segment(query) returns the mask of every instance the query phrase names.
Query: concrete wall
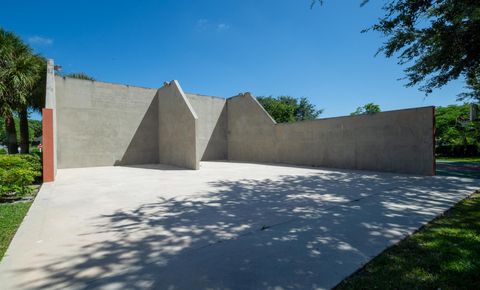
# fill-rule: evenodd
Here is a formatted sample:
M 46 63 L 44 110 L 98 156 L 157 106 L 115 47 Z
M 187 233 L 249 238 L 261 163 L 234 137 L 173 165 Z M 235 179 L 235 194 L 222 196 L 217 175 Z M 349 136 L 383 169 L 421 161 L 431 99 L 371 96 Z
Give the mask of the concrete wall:
M 277 162 L 276 145 L 275 126 L 276 122 L 271 117 L 258 102 L 254 97 L 247 93 L 236 96 L 227 100 L 228 145 L 228 159 L 230 160 L 260 162 Z
M 85 80 L 57 77 L 55 78 L 58 146 L 57 145 L 58 168 L 139 164 L 158 163 L 158 103 L 155 97 L 158 90 Z
M 229 134 L 228 139 L 228 155 L 230 160 L 261 162 L 274 162 L 290 164 L 393 172 L 426 175 L 434 175 L 434 153 L 433 128 L 434 109 L 430 107 L 384 112 L 371 115 L 353 116 L 323 119 L 285 124 L 276 124 L 260 106 L 254 98 L 247 94 L 232 98 L 227 101 Z
M 186 96 L 198 117 L 198 128 L 196 142 L 197 157 L 201 160 L 227 160 L 227 122 L 226 99 L 187 93 Z
M 176 80 L 157 90 L 99 82 L 58 77 L 54 77 L 52 72 L 49 82 L 50 87 L 47 93 L 47 106 L 55 109 L 56 156 L 58 168 L 162 163 L 192 169 L 198 169 L 200 160 L 228 160 L 277 163 L 371 170 L 430 175 L 434 173 L 433 107 L 386 112 L 369 115 L 323 119 L 286 124 L 277 124 L 254 98 L 249 93 L 226 99 L 184 93 Z
M 196 139 L 198 135 L 198 118 L 195 112 L 177 81 L 173 81 L 159 89 L 157 93 L 158 99 L 158 153 L 160 163 L 192 169 L 199 169 L 199 162 L 200 158 L 197 154 L 197 143 Z

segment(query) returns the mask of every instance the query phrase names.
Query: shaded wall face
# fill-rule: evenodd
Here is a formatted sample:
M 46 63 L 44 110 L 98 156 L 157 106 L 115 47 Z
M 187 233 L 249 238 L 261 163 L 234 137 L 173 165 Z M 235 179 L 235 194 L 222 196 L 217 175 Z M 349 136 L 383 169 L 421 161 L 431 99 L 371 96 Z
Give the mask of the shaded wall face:
M 58 160 L 58 168 L 121 165 L 153 163 L 158 163 L 158 103 L 155 97 L 157 90 L 68 78 L 56 77 L 57 127 L 58 144 L 57 148 Z
M 199 158 L 197 154 L 197 144 L 196 139 L 198 135 L 197 116 L 177 82 L 175 81 L 159 89 L 157 93 L 158 97 L 158 153 L 160 163 L 191 169 L 199 169 Z
M 434 175 L 433 107 L 429 107 L 386 112 L 370 115 L 343 117 L 308 121 L 285 124 L 275 124 L 251 97 L 241 96 L 227 100 L 229 133 L 228 138 L 229 160 L 260 162 L 275 162 L 298 165 L 305 165 L 352 169 L 382 171 L 426 175 Z
M 197 147 L 197 157 L 201 160 L 227 160 L 227 119 L 226 100 L 222 98 L 211 97 L 207 96 L 201 96 L 193 94 L 186 94 L 186 96 L 198 117 L 198 134 L 196 139 Z

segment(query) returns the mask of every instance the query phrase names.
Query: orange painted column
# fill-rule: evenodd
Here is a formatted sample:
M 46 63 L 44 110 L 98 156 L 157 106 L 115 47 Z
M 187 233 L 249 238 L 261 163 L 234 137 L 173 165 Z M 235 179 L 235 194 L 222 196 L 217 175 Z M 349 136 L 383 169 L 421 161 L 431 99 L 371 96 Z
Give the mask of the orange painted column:
M 50 182 L 54 181 L 54 149 L 55 151 L 54 144 L 53 119 L 53 109 L 44 108 L 42 111 L 42 129 L 43 133 L 42 137 L 42 141 L 43 167 L 43 182 Z

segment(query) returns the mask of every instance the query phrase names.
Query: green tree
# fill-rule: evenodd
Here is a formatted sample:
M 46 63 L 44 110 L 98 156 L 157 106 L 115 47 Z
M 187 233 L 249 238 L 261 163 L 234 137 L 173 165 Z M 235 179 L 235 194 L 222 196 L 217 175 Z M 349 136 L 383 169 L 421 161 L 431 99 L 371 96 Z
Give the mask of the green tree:
M 85 73 L 81 72 L 77 73 L 75 73 L 65 74 L 64 77 L 66 77 L 80 79 L 94 81 L 96 80 L 94 78 L 90 76 Z
M 272 117 L 277 123 L 293 122 L 298 121 L 315 119 L 324 111 L 320 109 L 316 109 L 315 105 L 310 103 L 307 98 L 302 98 L 298 99 L 290 96 L 266 97 L 256 97 L 259 102 Z
M 17 132 L 14 121 L 14 111 L 26 105 L 27 99 L 31 93 L 33 88 L 39 77 L 39 71 L 36 65 L 36 57 L 28 46 L 22 42 L 20 38 L 13 33 L 4 30 L 0 28 L 0 114 L 4 119 L 9 153 L 18 153 Z
M 465 104 L 463 105 L 450 105 L 446 107 L 437 107 L 435 111 L 436 129 L 436 140 L 439 145 L 458 145 L 462 146 L 473 145 L 478 145 L 478 142 L 480 135 L 478 124 L 470 121 L 470 104 Z
M 380 106 L 376 104 L 372 103 L 368 103 L 364 105 L 363 106 L 357 107 L 356 111 L 350 114 L 351 115 L 357 115 L 372 114 L 376 113 L 381 112 Z
M 29 110 L 34 110 L 40 113 L 45 104 L 46 86 L 46 79 L 47 61 L 42 57 L 36 54 L 32 61 L 32 65 L 36 71 L 36 80 L 34 85 L 31 89 L 25 104 L 21 105 L 18 109 L 20 136 L 20 151 L 25 154 L 31 152 L 29 147 L 32 140 L 33 140 L 30 127 L 32 122 L 29 121 Z
M 386 40 L 377 53 L 382 53 L 387 57 L 397 56 L 399 64 L 408 66 L 404 69 L 407 81 L 407 86 L 420 86 L 420 90 L 428 94 L 452 81 L 460 77 L 466 80 L 466 91 L 458 95 L 459 99 L 473 99 L 480 100 L 480 0 L 388 0 L 383 7 L 385 14 L 370 28 L 364 31 L 372 30 L 379 32 L 385 36 Z M 323 0 L 312 0 L 312 5 L 317 2 L 323 3 Z M 366 4 L 369 0 L 362 0 L 361 5 Z

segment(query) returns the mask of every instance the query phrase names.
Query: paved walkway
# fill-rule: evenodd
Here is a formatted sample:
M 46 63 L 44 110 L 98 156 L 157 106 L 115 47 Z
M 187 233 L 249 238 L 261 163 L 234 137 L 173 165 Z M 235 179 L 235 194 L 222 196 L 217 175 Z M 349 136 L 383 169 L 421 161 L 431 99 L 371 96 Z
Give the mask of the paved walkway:
M 480 162 L 462 162 L 456 161 L 440 160 L 436 160 L 436 174 L 443 176 L 453 176 L 471 178 L 476 178 L 480 179 Z
M 56 183 L 44 185 L 0 265 L 0 284 L 2 289 L 82 289 L 87 288 L 118 289 L 327 289 L 334 286 L 387 247 L 395 243 L 444 211 L 479 187 L 479 181 L 454 177 L 419 177 L 368 172 L 221 162 L 203 162 L 199 171 L 181 170 L 167 166 L 106 167 L 59 170 Z

